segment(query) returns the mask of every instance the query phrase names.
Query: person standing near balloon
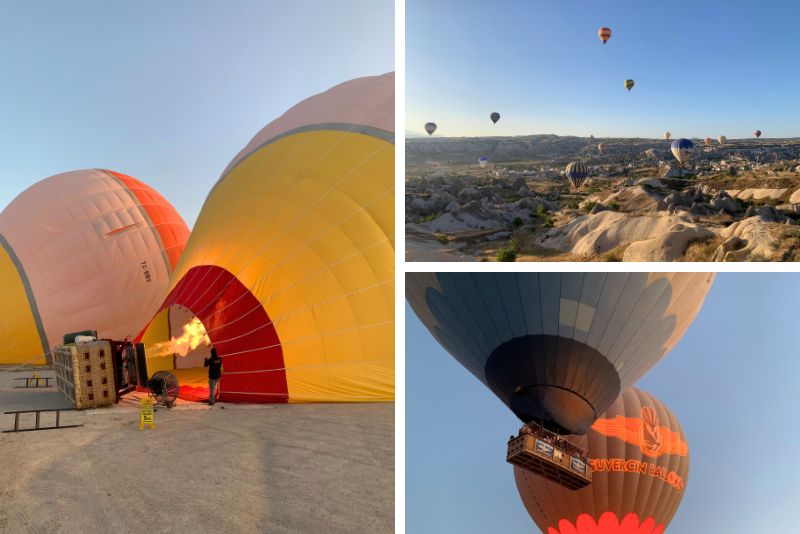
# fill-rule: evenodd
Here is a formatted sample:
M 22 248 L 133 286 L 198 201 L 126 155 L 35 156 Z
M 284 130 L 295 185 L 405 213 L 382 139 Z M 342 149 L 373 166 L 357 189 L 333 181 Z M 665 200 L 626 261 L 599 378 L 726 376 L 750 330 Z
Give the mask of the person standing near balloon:
M 209 368 L 208 376 L 209 380 L 209 405 L 215 405 L 216 390 L 223 371 L 223 362 L 217 353 L 216 348 L 212 347 L 211 350 L 211 358 L 204 358 L 204 366 Z

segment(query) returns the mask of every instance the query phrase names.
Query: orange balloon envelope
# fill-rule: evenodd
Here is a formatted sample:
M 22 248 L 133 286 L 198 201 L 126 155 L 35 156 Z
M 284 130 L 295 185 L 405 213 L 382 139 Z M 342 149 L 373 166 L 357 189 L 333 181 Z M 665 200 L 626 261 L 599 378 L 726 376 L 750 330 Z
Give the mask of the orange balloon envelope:
M 684 432 L 677 419 L 662 402 L 648 393 L 635 388 L 628 388 L 595 422 L 586 436 L 571 436 L 571 441 L 588 450 L 592 469 L 592 484 L 576 491 L 567 489 L 536 474 L 514 467 L 515 480 L 524 505 L 538 527 L 547 534 L 574 534 L 578 533 L 615 534 L 633 533 L 658 534 L 663 532 L 674 516 L 685 492 L 689 467 L 689 450 Z
M 606 27 L 603 27 L 598 30 L 598 34 L 604 45 L 610 38 L 612 33 L 611 29 Z

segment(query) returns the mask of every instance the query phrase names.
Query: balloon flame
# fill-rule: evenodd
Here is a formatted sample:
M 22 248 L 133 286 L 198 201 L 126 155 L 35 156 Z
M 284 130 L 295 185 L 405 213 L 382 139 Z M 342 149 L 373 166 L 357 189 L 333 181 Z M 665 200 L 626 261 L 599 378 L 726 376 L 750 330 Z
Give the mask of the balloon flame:
M 156 357 L 172 354 L 177 356 L 184 357 L 192 350 L 201 345 L 209 346 L 211 342 L 202 323 L 197 317 L 193 317 L 191 321 L 183 326 L 183 334 L 177 338 L 173 337 L 169 341 L 156 344 L 148 351 Z

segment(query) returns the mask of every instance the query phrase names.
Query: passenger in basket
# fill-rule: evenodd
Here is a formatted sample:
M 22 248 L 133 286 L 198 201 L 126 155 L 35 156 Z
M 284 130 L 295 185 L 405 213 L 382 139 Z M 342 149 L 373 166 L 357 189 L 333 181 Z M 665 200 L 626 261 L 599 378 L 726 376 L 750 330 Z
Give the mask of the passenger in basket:
M 216 390 L 223 370 L 223 361 L 218 355 L 216 350 L 213 346 L 211 349 L 211 357 L 204 359 L 204 366 L 209 368 L 208 376 L 209 378 L 209 405 L 215 405 Z

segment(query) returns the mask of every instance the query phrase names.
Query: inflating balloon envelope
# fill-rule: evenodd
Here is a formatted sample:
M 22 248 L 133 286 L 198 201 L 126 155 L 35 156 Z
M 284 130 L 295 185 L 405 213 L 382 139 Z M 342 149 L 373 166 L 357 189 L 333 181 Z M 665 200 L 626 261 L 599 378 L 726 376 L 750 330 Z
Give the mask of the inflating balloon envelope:
M 230 163 L 206 199 L 158 314 L 142 337 L 147 343 L 151 332 L 165 323 L 167 315 L 182 310 L 187 319 L 195 316 L 224 361 L 220 400 L 242 402 L 357 402 L 393 400 L 394 389 L 394 73 L 351 80 L 301 102 L 261 130 Z M 201 362 L 195 386 L 207 395 Z M 182 386 L 192 382 L 179 375 Z
M 62 343 L 64 334 L 89 329 L 97 331 L 101 337 L 117 339 L 132 338 L 146 325 L 165 296 L 170 277 L 189 236 L 189 229 L 174 207 L 156 191 L 136 178 L 105 169 L 88 169 L 62 173 L 36 183 L 17 196 L 0 214 L 0 285 L 4 298 L 3 318 L 0 322 L 0 363 L 33 364 L 51 362 L 50 349 Z

